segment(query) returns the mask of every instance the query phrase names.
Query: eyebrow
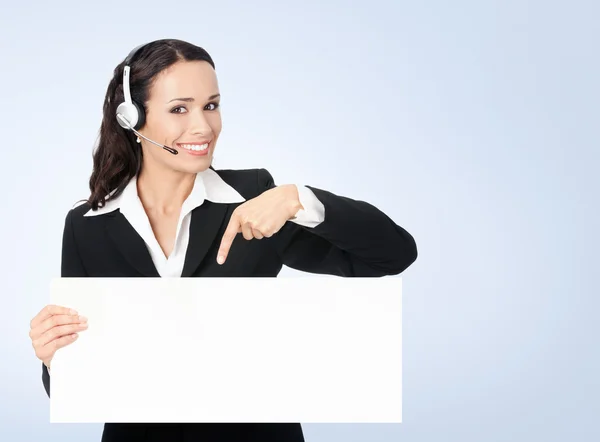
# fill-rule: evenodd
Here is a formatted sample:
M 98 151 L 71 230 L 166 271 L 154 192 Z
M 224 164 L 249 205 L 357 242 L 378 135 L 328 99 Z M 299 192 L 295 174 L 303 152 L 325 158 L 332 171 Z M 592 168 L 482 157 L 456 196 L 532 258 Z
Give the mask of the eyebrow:
M 175 98 L 167 102 L 167 104 L 174 101 L 177 101 L 192 102 L 196 100 L 192 97 L 182 97 L 180 98 Z M 209 100 L 213 100 L 220 97 L 220 94 L 214 94 L 207 99 Z

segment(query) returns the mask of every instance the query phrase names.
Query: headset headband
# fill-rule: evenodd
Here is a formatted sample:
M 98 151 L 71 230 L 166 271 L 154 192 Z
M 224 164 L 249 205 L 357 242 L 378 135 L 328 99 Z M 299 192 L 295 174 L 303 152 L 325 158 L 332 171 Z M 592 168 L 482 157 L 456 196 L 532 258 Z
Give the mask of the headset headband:
M 128 65 L 129 65 L 137 52 L 142 48 L 148 44 L 149 43 L 144 43 L 134 48 L 128 55 L 125 60 L 125 64 Z
M 133 58 L 140 49 L 149 43 L 145 43 L 138 46 L 131 51 L 128 55 L 125 60 L 125 65 L 123 73 L 123 78 L 124 98 L 126 103 L 132 104 L 132 101 L 130 89 L 130 68 L 129 64 L 130 64 Z

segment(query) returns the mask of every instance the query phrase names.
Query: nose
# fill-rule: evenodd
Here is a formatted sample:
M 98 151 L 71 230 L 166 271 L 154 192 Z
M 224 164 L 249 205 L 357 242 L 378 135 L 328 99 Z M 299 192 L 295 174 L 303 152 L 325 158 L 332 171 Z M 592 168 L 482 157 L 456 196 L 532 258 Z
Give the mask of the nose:
M 191 126 L 190 130 L 192 134 L 197 134 L 205 136 L 211 133 L 212 129 L 209 124 L 202 110 L 197 111 L 193 113 L 191 120 Z

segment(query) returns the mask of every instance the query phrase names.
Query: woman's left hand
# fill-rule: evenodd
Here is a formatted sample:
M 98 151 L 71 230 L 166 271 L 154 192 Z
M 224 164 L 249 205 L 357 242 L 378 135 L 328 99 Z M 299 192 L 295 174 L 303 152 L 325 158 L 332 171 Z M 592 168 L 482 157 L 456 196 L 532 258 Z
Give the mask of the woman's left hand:
M 235 209 L 222 238 L 218 254 L 217 262 L 222 265 L 226 259 L 233 241 L 238 233 L 242 233 L 246 240 L 259 239 L 270 237 L 279 231 L 288 220 L 293 219 L 298 211 L 303 208 L 300 202 L 297 187 L 292 184 L 278 186 L 264 192 L 258 196 L 243 203 Z

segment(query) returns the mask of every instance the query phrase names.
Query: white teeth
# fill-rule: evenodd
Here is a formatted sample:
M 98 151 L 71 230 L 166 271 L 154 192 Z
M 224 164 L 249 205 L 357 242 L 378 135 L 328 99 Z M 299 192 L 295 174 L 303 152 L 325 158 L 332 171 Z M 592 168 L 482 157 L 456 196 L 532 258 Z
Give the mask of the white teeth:
M 206 143 L 201 145 L 193 144 L 181 144 L 181 148 L 182 147 L 189 150 L 198 151 L 206 150 L 208 147 L 208 143 Z

